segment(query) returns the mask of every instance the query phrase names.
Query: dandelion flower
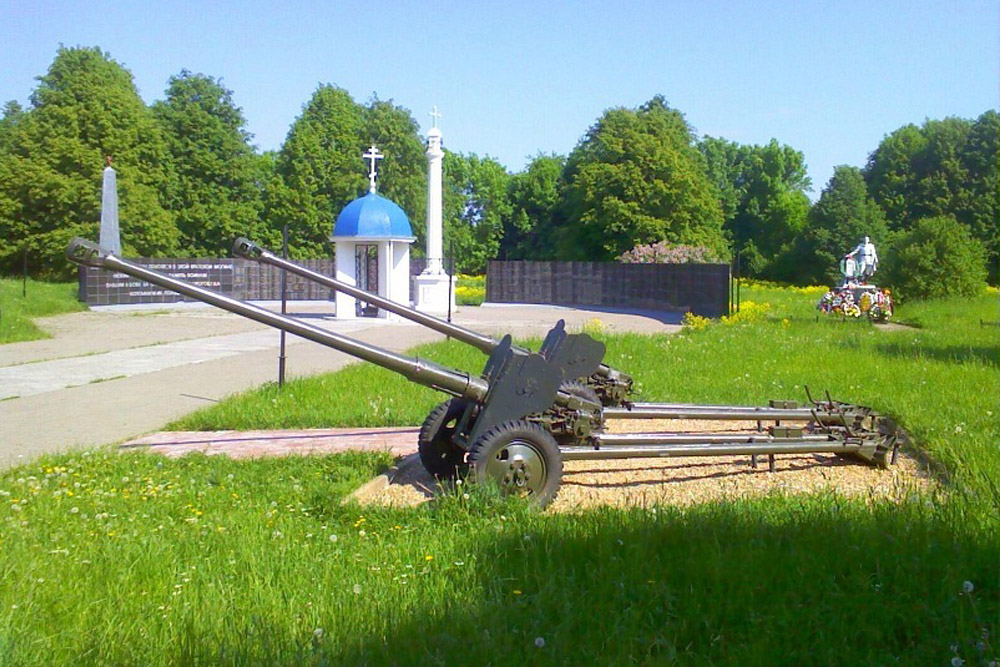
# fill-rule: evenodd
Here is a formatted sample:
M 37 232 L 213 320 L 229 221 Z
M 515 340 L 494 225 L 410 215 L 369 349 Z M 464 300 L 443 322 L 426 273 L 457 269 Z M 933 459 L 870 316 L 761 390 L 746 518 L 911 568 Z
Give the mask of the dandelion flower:
M 362 586 L 359 584 L 354 584 L 352 589 L 355 595 L 357 595 L 361 594 L 362 590 Z
M 433 560 L 433 556 L 431 555 L 426 555 L 425 558 L 426 561 L 430 561 Z
M 517 589 L 514 589 L 513 592 L 514 595 L 522 595 L 522 591 Z

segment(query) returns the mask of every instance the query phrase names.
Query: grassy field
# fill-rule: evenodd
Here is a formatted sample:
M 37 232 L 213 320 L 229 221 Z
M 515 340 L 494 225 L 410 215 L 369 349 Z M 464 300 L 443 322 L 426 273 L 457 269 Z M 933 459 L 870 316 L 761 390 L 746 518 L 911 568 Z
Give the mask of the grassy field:
M 32 318 L 87 309 L 77 298 L 77 283 L 52 283 L 29 280 L 23 293 L 21 279 L 0 278 L 0 344 L 39 339 L 49 337 L 32 322 Z
M 817 321 L 811 307 L 820 295 L 756 286 L 745 291 L 741 316 L 669 337 L 608 336 L 610 364 L 635 372 L 645 399 L 758 402 L 773 398 L 803 398 L 803 383 L 899 417 L 921 449 L 943 464 L 948 478 L 939 490 L 898 503 L 845 499 L 833 494 L 781 495 L 680 509 L 656 507 L 551 515 L 464 485 L 432 505 L 415 510 L 363 509 L 340 500 L 353 486 L 390 462 L 382 455 L 355 455 L 248 462 L 193 456 L 177 460 L 105 451 L 50 457 L 0 476 L 0 664 L 510 664 L 675 664 L 788 665 L 985 664 L 996 659 L 1000 614 L 1000 448 L 997 330 L 978 323 L 996 319 L 997 294 L 970 301 L 913 304 L 897 314 L 915 328 L 887 332 L 863 322 Z M 180 429 L 418 423 L 440 396 L 360 364 L 333 374 L 244 394 L 174 425 Z M 451 343 L 420 347 L 420 354 L 463 368 L 481 369 L 483 355 Z

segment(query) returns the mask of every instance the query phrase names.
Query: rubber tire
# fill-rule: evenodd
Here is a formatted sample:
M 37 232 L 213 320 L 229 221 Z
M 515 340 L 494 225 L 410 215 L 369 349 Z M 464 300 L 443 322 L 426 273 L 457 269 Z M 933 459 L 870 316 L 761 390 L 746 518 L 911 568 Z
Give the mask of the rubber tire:
M 512 420 L 492 427 L 476 440 L 469 449 L 469 462 L 473 475 L 477 482 L 482 483 L 490 480 L 498 483 L 504 493 L 512 493 L 515 489 L 511 482 L 505 485 L 503 479 L 491 479 L 491 474 L 488 469 L 490 463 L 495 463 L 507 447 L 513 444 L 528 446 L 544 465 L 544 478 L 537 490 L 524 489 L 523 495 L 530 496 L 533 503 L 540 508 L 547 506 L 556 497 L 562 477 L 562 460 L 558 445 L 552 435 L 539 425 L 522 420 Z
M 457 398 L 453 398 L 438 405 L 430 412 L 421 427 L 418 438 L 418 454 L 423 465 L 430 474 L 439 479 L 454 479 L 468 470 L 465 461 L 466 452 L 451 441 L 456 421 L 461 418 L 466 406 L 465 402 Z

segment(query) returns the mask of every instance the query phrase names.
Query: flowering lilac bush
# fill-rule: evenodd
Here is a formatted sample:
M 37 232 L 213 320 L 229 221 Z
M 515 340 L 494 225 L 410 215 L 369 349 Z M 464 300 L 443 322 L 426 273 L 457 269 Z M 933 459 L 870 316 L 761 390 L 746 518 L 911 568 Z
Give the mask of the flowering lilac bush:
M 693 246 L 680 244 L 672 245 L 665 241 L 661 241 L 656 243 L 647 245 L 638 245 L 620 256 L 619 260 L 624 263 L 666 263 L 673 264 L 696 263 L 711 263 L 721 261 L 716 252 L 705 246 Z

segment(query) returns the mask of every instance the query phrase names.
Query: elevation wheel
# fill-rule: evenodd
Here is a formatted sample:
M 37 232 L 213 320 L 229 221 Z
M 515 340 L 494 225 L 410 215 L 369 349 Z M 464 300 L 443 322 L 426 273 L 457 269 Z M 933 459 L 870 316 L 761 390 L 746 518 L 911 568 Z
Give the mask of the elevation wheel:
M 565 392 L 582 399 L 601 405 L 602 402 L 596 391 L 590 386 L 583 382 L 578 380 L 565 381 L 561 384 L 560 389 Z
M 562 475 L 562 460 L 558 445 L 550 433 L 536 424 L 522 420 L 513 420 L 491 427 L 471 445 L 469 452 L 469 461 L 477 482 L 493 481 L 497 483 L 504 493 L 527 496 L 539 507 L 544 507 L 553 500 L 558 490 Z
M 453 479 L 466 471 L 465 456 L 467 452 L 452 441 L 455 428 L 467 405 L 456 397 L 438 405 L 430 412 L 421 427 L 418 438 L 418 451 L 420 459 L 426 470 L 438 479 Z

